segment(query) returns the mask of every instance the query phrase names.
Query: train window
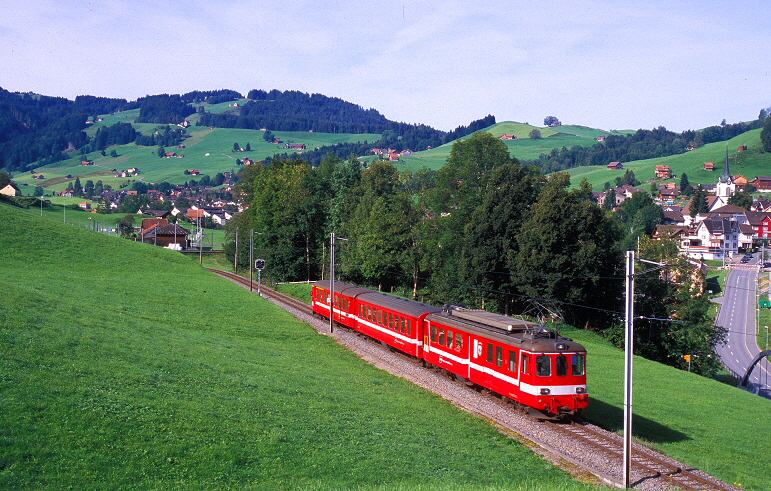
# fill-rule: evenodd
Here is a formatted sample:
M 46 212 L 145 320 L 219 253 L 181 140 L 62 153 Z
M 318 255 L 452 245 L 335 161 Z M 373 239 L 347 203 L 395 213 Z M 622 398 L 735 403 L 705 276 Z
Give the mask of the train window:
M 407 329 L 406 324 L 407 324 L 407 320 L 405 318 L 401 318 L 400 323 L 401 323 L 400 327 L 400 331 L 403 333 L 406 333 Z
M 411 336 L 412 330 L 412 322 L 409 320 L 406 321 L 407 327 L 407 332 L 409 336 Z
M 509 371 L 516 373 L 517 369 L 516 364 L 517 360 L 517 356 L 515 352 L 510 350 L 509 349 L 508 356 L 509 356 L 508 367 Z
M 463 343 L 463 339 L 461 334 L 459 333 L 458 333 L 455 340 L 455 348 L 457 351 L 461 351 Z
M 495 349 L 495 365 L 500 367 L 501 365 L 502 367 L 503 360 L 502 349 L 500 346 L 496 346 Z
M 437 329 L 435 325 L 431 325 L 431 342 L 434 343 L 436 342 L 437 338 Z
M 488 363 L 492 363 L 493 361 L 493 345 L 489 343 L 487 345 L 487 361 Z
M 551 376 L 551 358 L 546 355 L 537 355 L 536 358 L 536 376 Z
M 438 344 L 444 346 L 445 342 L 445 329 L 441 328 L 439 330 L 439 337 Z
M 385 321 L 386 327 L 391 328 L 392 326 L 392 313 L 388 312 L 390 313 L 386 313 L 385 317 Z
M 557 376 L 567 376 L 567 359 L 565 355 L 560 354 L 556 357 L 555 364 L 555 371 Z
M 584 355 L 571 355 L 571 363 L 572 369 L 571 371 L 572 375 L 584 375 L 585 371 L 584 366 Z
M 452 331 L 448 330 L 447 335 L 447 346 L 448 348 L 452 348 L 453 346 L 453 340 L 454 334 Z
M 377 322 L 378 324 L 382 324 L 382 312 L 381 310 L 377 310 Z
M 529 372 L 529 355 L 523 353 L 521 356 L 521 373 L 524 374 L 528 374 Z

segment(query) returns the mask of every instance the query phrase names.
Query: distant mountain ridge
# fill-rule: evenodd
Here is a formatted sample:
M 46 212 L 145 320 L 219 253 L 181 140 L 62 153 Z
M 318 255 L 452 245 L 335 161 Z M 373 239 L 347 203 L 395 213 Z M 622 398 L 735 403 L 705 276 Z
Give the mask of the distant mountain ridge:
M 490 115 L 449 132 L 438 130 L 427 126 L 390 121 L 373 109 L 366 109 L 338 98 L 295 91 L 263 90 L 251 90 L 246 104 L 238 107 L 238 114 L 223 113 L 215 114 L 206 112 L 205 104 L 215 104 L 243 99 L 240 93 L 226 89 L 214 91 L 195 91 L 184 94 L 162 94 L 144 97 L 131 102 L 121 99 L 80 96 L 73 101 L 63 98 L 24 93 L 12 93 L 0 87 L 0 167 L 12 171 L 26 170 L 30 164 L 43 165 L 67 159 L 74 150 L 92 150 L 92 139 L 84 132 L 90 117 L 94 122 L 98 115 L 139 108 L 137 123 L 180 124 L 189 116 L 197 112 L 199 116 L 199 125 L 225 128 L 268 129 L 279 131 L 312 131 L 324 133 L 374 133 L 382 135 L 379 145 L 397 149 L 423 150 L 449 142 L 495 123 L 495 117 Z M 335 146 L 333 152 L 347 154 L 358 151 L 357 147 Z M 136 144 L 151 145 L 158 143 L 145 138 Z
M 120 140 L 112 141 L 104 131 L 97 141 L 84 131 L 97 116 L 132 109 L 139 109 L 139 117 L 133 122 L 175 125 L 197 112 L 198 125 L 222 128 L 329 133 L 379 134 L 381 139 L 371 142 L 338 144 L 305 152 L 302 157 L 315 166 L 328 152 L 346 159 L 350 154 L 367 155 L 373 146 L 402 150 L 420 151 L 440 146 L 496 124 L 495 116 L 489 115 L 447 133 L 425 125 L 390 121 L 373 108 L 367 109 L 335 97 L 291 91 L 253 89 L 244 97 L 239 92 L 228 89 L 171 94 L 148 95 L 134 101 L 85 95 L 73 100 L 27 93 L 12 93 L 0 87 L 0 167 L 10 171 L 23 171 L 67 159 L 79 152 L 86 153 L 113 143 L 125 144 L 131 133 L 124 128 L 112 128 L 110 134 L 120 135 Z M 744 132 L 761 127 L 768 112 L 764 109 L 758 119 L 747 123 L 727 124 L 679 133 L 671 132 L 662 127 L 625 134 L 604 132 L 605 142 L 554 149 L 522 163 L 550 172 L 586 165 L 604 165 L 610 160 L 622 162 L 678 154 L 711 142 L 726 140 Z M 166 145 L 180 141 L 179 135 L 161 139 L 135 132 L 133 141 L 138 145 Z M 208 106 L 233 101 L 233 112 L 207 112 Z M 542 138 L 558 135 L 559 127 L 543 129 Z

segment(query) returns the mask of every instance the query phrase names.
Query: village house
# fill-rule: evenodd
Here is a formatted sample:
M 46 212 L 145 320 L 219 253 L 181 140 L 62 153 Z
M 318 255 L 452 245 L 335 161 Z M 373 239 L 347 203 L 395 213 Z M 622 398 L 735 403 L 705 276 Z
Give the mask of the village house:
M 513 134 L 503 134 L 498 138 L 501 140 L 514 140 L 518 138 Z
M 672 177 L 672 172 L 670 168 L 668 166 L 664 165 L 656 165 L 655 170 L 655 176 L 658 178 L 667 179 Z
M 301 151 L 307 150 L 306 149 L 306 145 L 304 144 L 296 144 L 288 143 L 284 145 L 284 148 L 292 150 Z
M 610 170 L 621 170 L 623 169 L 623 165 L 619 162 L 609 162 L 611 163 L 607 164 L 607 169 Z
M 177 250 L 183 250 L 188 247 L 189 242 L 187 238 L 190 233 L 187 229 L 181 227 L 176 224 L 169 224 L 167 220 L 163 219 L 143 219 L 141 230 L 141 242 Z
M 4 187 L 0 190 L 0 194 L 7 196 L 16 196 L 21 195 L 20 189 L 13 183 L 9 183 Z
M 714 171 L 714 163 L 712 162 L 704 162 L 704 163 L 703 169 L 706 171 Z
M 751 185 L 759 192 L 771 192 L 771 176 L 756 176 L 754 179 L 748 182 Z

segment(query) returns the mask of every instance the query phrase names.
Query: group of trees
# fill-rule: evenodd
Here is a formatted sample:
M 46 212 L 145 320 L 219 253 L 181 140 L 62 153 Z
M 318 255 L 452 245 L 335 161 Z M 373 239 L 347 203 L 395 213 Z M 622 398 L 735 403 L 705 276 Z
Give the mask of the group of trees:
M 454 144 L 446 165 L 437 171 L 400 172 L 389 162 L 376 162 L 365 169 L 353 154 L 346 160 L 329 154 L 316 169 L 300 158 L 274 158 L 269 166 L 243 167 L 238 184 L 250 207 L 228 223 L 226 252 L 233 261 L 237 234 L 239 266 L 247 269 L 250 231 L 254 231 L 254 248 L 268 263 L 264 274 L 275 280 L 307 280 L 327 276 L 330 231 L 347 240 L 336 243 L 337 272 L 343 280 L 408 295 L 433 304 L 456 303 L 512 314 L 521 313 L 534 298 L 558 303 L 566 321 L 574 325 L 599 329 L 612 337 L 620 322 L 623 289 L 622 250 L 636 246 L 638 236 L 647 235 L 661 218 L 661 211 L 644 192 L 627 201 L 617 215 L 602 209 L 591 200 L 591 187 L 585 183 L 573 190 L 567 174 L 557 173 L 548 177 L 510 157 L 505 144 L 488 133 L 479 132 Z M 662 280 L 648 295 L 659 295 L 657 308 L 666 303 L 683 312 L 691 308 L 688 295 L 678 295 L 679 284 Z M 667 353 L 656 358 L 677 364 L 671 354 L 686 348 L 674 338 L 666 346 Z M 711 350 L 712 339 L 704 339 L 703 352 Z M 699 316 L 682 323 L 703 322 Z M 656 328 L 666 332 L 668 324 Z

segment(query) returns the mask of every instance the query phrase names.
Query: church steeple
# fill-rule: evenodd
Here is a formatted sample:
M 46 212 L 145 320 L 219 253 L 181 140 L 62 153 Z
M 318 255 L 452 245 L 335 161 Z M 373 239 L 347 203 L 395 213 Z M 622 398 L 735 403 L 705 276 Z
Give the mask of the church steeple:
M 732 180 L 729 169 L 728 150 L 728 146 L 726 143 L 726 149 L 723 174 L 719 179 L 716 188 L 716 195 L 720 198 L 724 198 L 723 204 L 727 204 L 727 200 L 735 193 L 736 187 Z
M 726 146 L 724 165 L 724 168 L 722 176 L 720 178 L 720 182 L 727 183 L 731 182 L 731 178 L 729 170 L 728 147 L 727 143 Z

